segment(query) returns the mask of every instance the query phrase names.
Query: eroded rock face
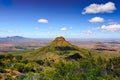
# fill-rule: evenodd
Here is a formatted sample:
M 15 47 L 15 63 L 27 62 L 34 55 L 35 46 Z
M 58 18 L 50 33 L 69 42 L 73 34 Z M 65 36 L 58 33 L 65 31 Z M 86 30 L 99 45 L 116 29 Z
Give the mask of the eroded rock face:
M 65 38 L 61 36 L 62 37 L 58 37 L 54 40 L 59 41 L 65 41 Z

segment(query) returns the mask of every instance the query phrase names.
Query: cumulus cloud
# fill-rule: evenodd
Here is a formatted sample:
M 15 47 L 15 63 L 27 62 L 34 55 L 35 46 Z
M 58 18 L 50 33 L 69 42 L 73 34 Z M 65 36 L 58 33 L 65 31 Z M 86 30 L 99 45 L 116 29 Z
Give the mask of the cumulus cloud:
M 105 25 L 101 26 L 101 30 L 102 29 L 106 31 L 110 31 L 115 32 L 116 31 L 120 31 L 120 24 L 111 24 L 113 25 L 109 25 L 107 26 Z
M 92 18 L 88 21 L 92 23 L 104 22 L 104 18 L 98 17 L 93 17 L 95 18 Z
M 39 19 L 38 22 L 41 23 L 48 23 L 48 20 L 46 19 Z
M 64 31 L 68 30 L 67 29 L 66 27 L 63 27 L 59 30 Z
M 106 13 L 104 12 L 108 13 L 112 13 L 116 8 L 114 3 L 113 2 L 109 2 L 105 4 L 91 4 L 85 8 L 84 7 L 84 12 L 83 10 L 82 14 L 87 14 L 92 13 L 90 14 L 102 13 Z

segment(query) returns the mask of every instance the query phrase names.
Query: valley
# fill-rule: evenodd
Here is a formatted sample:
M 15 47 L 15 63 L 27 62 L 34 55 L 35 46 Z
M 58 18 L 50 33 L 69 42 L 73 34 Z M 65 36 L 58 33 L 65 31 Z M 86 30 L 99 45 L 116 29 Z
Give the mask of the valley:
M 112 79 L 118 80 L 120 79 L 119 72 L 120 74 L 119 66 L 120 62 L 119 41 L 113 40 L 105 41 L 107 40 L 90 40 L 70 39 L 65 39 L 64 37 L 60 36 L 61 37 L 57 37 L 54 39 L 30 39 L 24 38 L 14 39 L 9 38 L 9 40 L 5 39 L 3 43 L 1 40 L 0 46 L 1 44 L 0 64 L 0 80 L 49 80 L 58 80 L 56 79 L 63 80 L 104 80 L 114 80 Z
M 104 52 L 105 56 L 107 54 L 109 54 L 109 56 L 120 56 L 120 39 L 82 39 L 68 38 L 67 40 L 71 43 L 79 47 L 80 48 L 88 49 L 93 50 L 99 52 Z M 8 38 L 3 38 L 5 39 L 0 39 L 0 54 L 4 54 L 10 52 L 14 52 L 25 51 L 34 50 L 40 48 L 41 48 L 49 44 L 53 39 L 53 38 L 50 39 L 46 38 L 36 39 L 28 38 L 16 39 L 12 39 L 12 38 L 8 40 Z

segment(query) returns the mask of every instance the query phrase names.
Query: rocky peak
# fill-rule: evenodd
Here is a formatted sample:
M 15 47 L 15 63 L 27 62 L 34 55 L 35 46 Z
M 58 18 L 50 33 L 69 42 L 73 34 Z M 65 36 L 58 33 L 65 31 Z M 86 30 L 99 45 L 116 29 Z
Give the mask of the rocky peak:
M 59 37 L 58 37 L 54 40 L 59 41 L 65 41 L 65 38 L 61 36 Z

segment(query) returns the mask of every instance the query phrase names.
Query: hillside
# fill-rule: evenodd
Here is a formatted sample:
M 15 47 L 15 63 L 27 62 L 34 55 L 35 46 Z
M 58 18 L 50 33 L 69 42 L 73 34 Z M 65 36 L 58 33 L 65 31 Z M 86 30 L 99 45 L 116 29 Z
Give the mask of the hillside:
M 27 58 L 28 59 L 33 59 L 31 60 L 36 59 L 41 59 L 50 58 L 54 59 L 52 58 L 59 60 L 59 59 L 63 59 L 67 58 L 68 60 L 69 56 L 75 56 L 73 55 L 77 53 L 77 56 L 79 53 L 79 57 L 85 56 L 84 55 L 85 53 L 89 53 L 88 52 L 87 50 L 82 50 L 78 48 L 78 47 L 73 45 L 67 41 L 66 41 L 64 37 L 56 37 L 58 38 L 54 38 L 56 39 L 54 40 L 49 44 L 46 46 L 45 47 L 30 51 L 26 53 L 25 53 L 23 57 Z
M 108 59 L 108 60 L 103 57 L 93 57 L 93 53 L 97 54 L 98 55 L 102 55 L 102 53 L 99 53 L 95 52 L 85 49 L 78 48 L 78 47 L 73 45 L 67 41 L 66 41 L 64 37 L 57 37 L 56 39 L 51 42 L 48 46 L 34 50 L 22 52 L 14 54 L 12 53 L 13 54 L 0 55 L 0 65 L 1 63 L 0 70 L 0 80 L 41 80 L 82 80 L 120 80 L 120 57 L 116 57 Z
M 51 42 L 48 46 L 41 48 L 41 51 L 45 51 L 49 52 L 54 51 L 65 51 L 74 50 L 78 50 L 78 47 L 73 45 L 67 41 L 66 41 L 64 37 L 57 37 L 56 39 Z

